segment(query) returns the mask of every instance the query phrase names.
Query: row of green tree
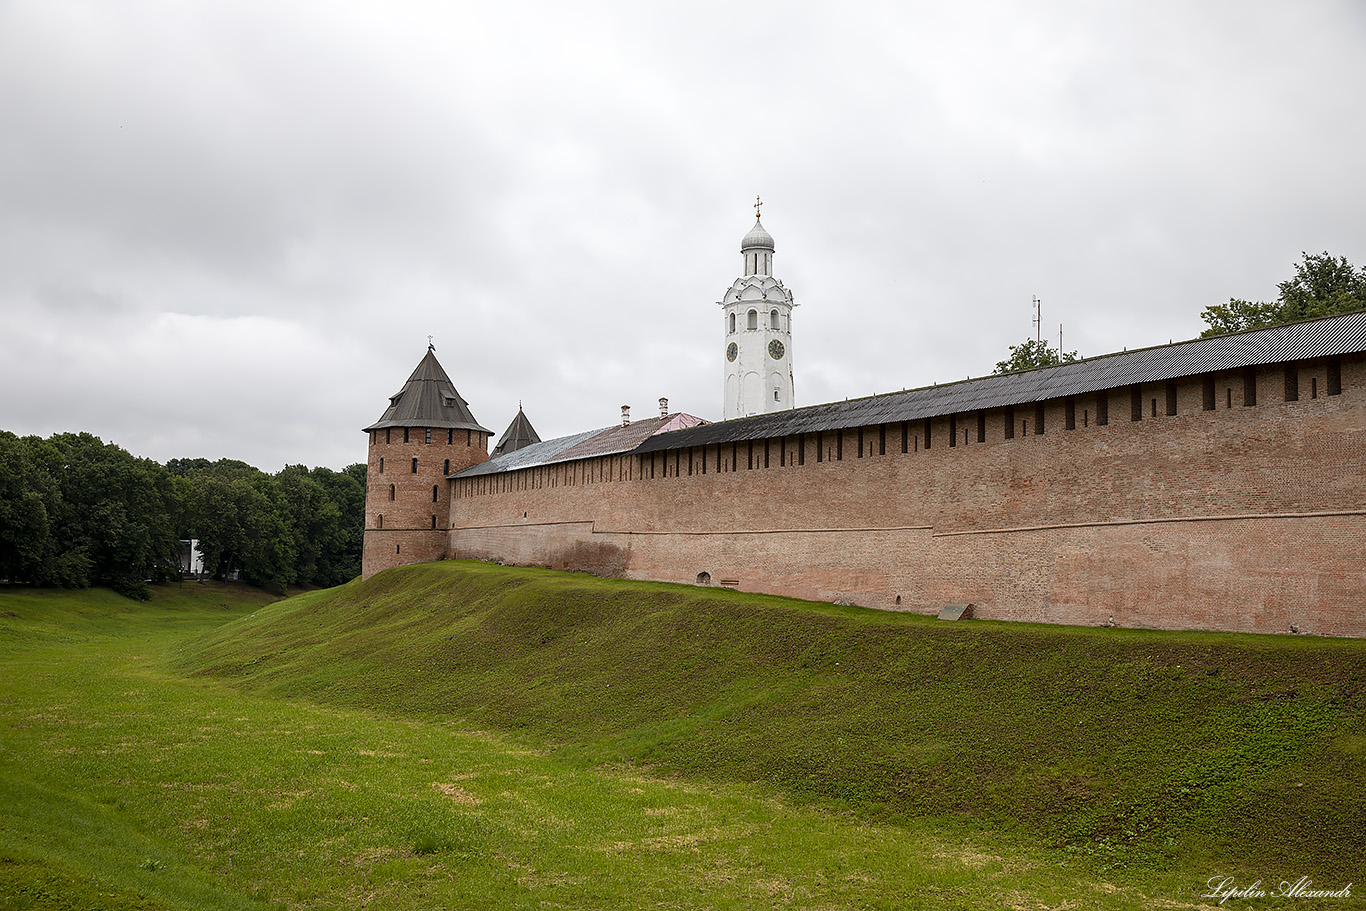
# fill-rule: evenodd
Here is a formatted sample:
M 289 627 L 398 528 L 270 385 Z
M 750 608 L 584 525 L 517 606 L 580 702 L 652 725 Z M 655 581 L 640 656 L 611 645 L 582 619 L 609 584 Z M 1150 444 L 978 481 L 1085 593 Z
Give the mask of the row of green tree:
M 1304 252 L 1293 277 L 1279 283 L 1276 301 L 1254 302 L 1231 298 L 1228 303 L 1206 307 L 1200 315 L 1208 327 L 1200 337 L 1210 337 L 1366 309 L 1366 267 L 1356 268 L 1344 257 L 1324 253 L 1311 255 Z M 1070 362 L 1079 359 L 1076 351 L 1063 353 L 1040 339 L 1028 339 L 1019 345 L 1010 346 L 1010 357 L 997 363 L 994 373 L 1001 374 Z
M 0 580 L 73 588 L 104 584 L 132 597 L 146 597 L 148 583 L 180 578 L 182 539 L 197 539 L 207 572 L 221 579 L 236 573 L 250 584 L 281 592 L 288 586 L 332 586 L 359 574 L 362 545 L 366 466 L 357 463 L 341 472 L 295 465 L 271 475 L 236 460 L 174 459 L 164 465 L 131 454 L 88 433 L 60 433 L 46 439 L 0 431 Z

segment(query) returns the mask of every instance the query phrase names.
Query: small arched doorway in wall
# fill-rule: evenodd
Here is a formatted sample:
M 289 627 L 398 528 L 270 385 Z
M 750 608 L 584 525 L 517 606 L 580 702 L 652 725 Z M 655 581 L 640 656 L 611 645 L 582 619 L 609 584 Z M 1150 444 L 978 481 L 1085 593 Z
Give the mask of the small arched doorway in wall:
M 711 576 L 709 572 L 704 571 L 698 573 L 696 578 L 698 585 L 710 585 L 712 581 Z

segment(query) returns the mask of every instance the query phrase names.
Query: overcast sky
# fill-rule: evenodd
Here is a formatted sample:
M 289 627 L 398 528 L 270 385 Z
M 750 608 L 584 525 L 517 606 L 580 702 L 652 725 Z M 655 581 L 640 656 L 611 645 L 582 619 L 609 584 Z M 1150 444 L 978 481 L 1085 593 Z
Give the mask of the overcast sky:
M 623 402 L 645 417 L 668 395 L 672 410 L 720 419 L 724 346 L 719 298 L 743 269 L 738 247 L 762 195 L 764 225 L 776 240 L 775 273 L 796 295 L 792 351 L 799 406 L 988 374 L 1011 346 L 1033 335 L 1031 298 L 1042 299 L 1044 337 L 1089 356 L 1198 336 L 1202 308 L 1234 297 L 1269 300 L 1306 250 L 1366 263 L 1366 4 L 1359 2 L 677 2 L 346 2 L 342 0 L 0 0 L 0 427 L 23 435 L 88 430 L 143 457 L 235 457 L 272 472 L 291 462 L 340 468 L 367 456 L 361 428 L 377 419 L 434 339 L 438 356 L 480 422 L 500 435 L 521 403 L 543 439 L 616 423 Z

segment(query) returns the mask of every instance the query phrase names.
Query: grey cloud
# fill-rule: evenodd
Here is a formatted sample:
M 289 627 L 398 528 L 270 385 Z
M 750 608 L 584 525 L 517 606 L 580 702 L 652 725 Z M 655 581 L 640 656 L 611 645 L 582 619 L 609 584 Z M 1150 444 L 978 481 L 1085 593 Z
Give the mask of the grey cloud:
M 1092 354 L 1198 334 L 1200 309 L 1230 296 L 1269 297 L 1303 249 L 1332 251 L 1366 263 L 1366 229 L 1354 213 L 1366 180 L 1354 158 L 1366 137 L 1353 92 L 1366 78 L 1362 11 L 1351 4 L 1015 3 L 821 5 L 817 4 L 340 5 L 308 2 L 0 4 L 0 389 L 47 377 L 30 395 L 0 397 L 0 427 L 26 433 L 88 428 L 152 458 L 229 455 L 272 468 L 294 461 L 338 467 L 365 457 L 359 428 L 375 418 L 435 335 L 441 359 L 483 423 L 501 432 L 521 401 L 543 437 L 612 423 L 624 400 L 648 412 L 661 394 L 682 409 L 716 418 L 721 374 L 717 299 L 739 270 L 738 245 L 759 192 L 778 250 L 775 268 L 799 300 L 794 346 L 799 404 L 982 374 L 1030 331 L 1030 297 L 1044 298 L 1047 337 L 1065 321 L 1068 347 Z

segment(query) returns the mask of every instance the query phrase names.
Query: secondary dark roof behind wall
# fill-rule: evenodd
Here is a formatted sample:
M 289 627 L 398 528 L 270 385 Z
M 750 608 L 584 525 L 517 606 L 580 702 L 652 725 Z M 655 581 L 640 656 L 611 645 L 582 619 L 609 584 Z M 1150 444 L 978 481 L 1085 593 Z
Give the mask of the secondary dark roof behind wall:
M 491 457 L 496 457 L 517 451 L 535 443 L 540 443 L 541 439 L 532 426 L 519 405 L 519 411 L 491 453 Z
M 1366 351 L 1366 313 L 1361 312 L 1098 357 L 1062 365 L 923 388 L 703 425 L 646 438 L 635 451 L 640 453 L 899 422 L 1035 402 L 1246 367 Z
M 365 432 L 391 427 L 411 427 L 467 429 L 492 434 L 489 430 L 478 424 L 470 410 L 437 360 L 433 348 L 429 347 L 427 352 L 401 390 L 390 398 L 390 404 L 379 420 L 365 428 Z

